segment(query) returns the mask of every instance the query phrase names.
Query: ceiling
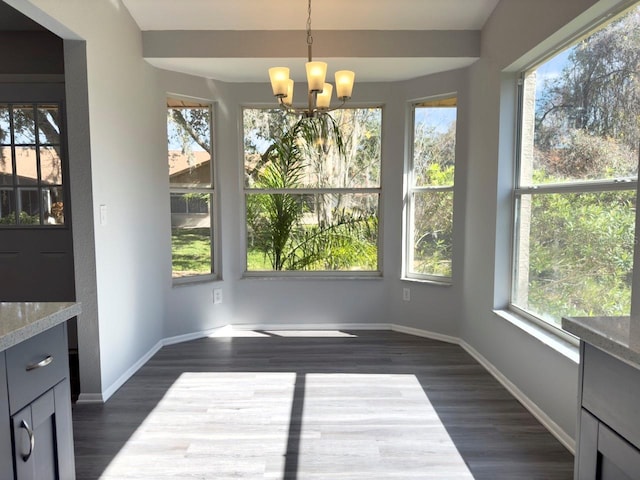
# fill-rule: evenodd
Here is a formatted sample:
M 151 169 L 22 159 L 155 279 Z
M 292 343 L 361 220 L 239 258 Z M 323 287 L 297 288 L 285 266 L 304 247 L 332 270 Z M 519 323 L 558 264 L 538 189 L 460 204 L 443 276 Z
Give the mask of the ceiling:
M 316 0 L 312 5 L 312 28 L 322 30 L 475 30 L 481 29 L 499 0 Z M 122 0 L 125 5 L 142 30 L 299 30 L 305 28 L 307 16 L 307 1 L 301 0 Z
M 144 54 L 147 61 L 159 68 L 230 82 L 267 82 L 267 68 L 273 66 L 290 66 L 292 79 L 304 81 L 305 75 L 307 0 L 121 0 L 143 32 Z M 329 73 L 342 69 L 355 70 L 357 82 L 387 82 L 404 80 L 468 66 L 479 57 L 479 35 L 469 35 L 481 30 L 499 0 L 316 0 L 312 5 L 312 31 L 314 38 L 314 59 L 329 63 Z M 40 26 L 0 0 L 0 31 L 16 31 L 39 30 Z M 284 35 L 284 40 L 273 40 L 274 35 Z
M 231 82 L 267 82 L 267 68 L 271 66 L 291 66 L 293 78 L 300 79 L 303 75 L 306 47 L 307 1 L 300 0 L 122 0 L 142 31 L 145 59 L 160 68 Z M 459 34 L 462 42 L 470 42 L 468 33 L 480 31 L 499 0 L 316 0 L 312 5 L 312 32 L 314 36 L 314 59 L 329 62 L 329 71 L 348 69 L 356 71 L 356 82 L 396 81 L 468 66 L 477 59 L 478 54 L 460 48 Z M 339 45 L 321 52 L 325 37 L 322 30 L 345 31 L 367 36 L 358 37 L 342 51 Z M 404 34 L 431 31 L 435 36 L 425 38 L 419 52 L 405 54 L 397 40 Z M 272 43 L 270 52 L 264 52 L 270 36 L 280 31 L 289 32 L 285 47 L 294 42 L 299 48 L 294 55 L 283 54 L 277 43 Z M 166 53 L 159 53 L 159 45 L 169 46 Z M 249 32 L 257 33 L 253 40 L 245 39 Z M 369 46 L 373 51 L 362 53 Z M 479 34 L 473 41 L 478 44 Z M 446 51 L 451 43 L 451 53 Z

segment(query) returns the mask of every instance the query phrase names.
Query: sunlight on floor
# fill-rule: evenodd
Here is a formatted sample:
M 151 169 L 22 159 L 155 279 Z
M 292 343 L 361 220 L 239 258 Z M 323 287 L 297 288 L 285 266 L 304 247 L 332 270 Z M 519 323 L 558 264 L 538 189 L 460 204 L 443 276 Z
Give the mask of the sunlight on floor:
M 336 330 L 280 330 L 272 331 L 274 330 L 264 331 L 270 335 L 282 337 L 322 337 L 327 338 L 331 337 L 335 338 L 344 337 L 351 337 L 355 338 L 357 335 Z
M 272 336 L 277 337 L 316 338 L 329 338 L 350 337 L 357 338 L 356 334 L 346 332 L 338 330 L 258 330 L 235 328 L 231 325 L 227 325 L 212 332 L 207 336 L 210 338 L 234 338 L 267 337 Z
M 210 479 L 239 478 L 253 479 L 264 478 L 282 479 L 285 468 L 297 471 L 301 478 L 320 478 L 331 479 L 350 478 L 377 479 L 400 478 L 474 479 L 416 377 L 412 375 L 390 374 L 370 374 L 238 372 L 188 373 L 181 375 L 116 456 L 100 478 L 104 480 L 136 478 L 187 478 Z

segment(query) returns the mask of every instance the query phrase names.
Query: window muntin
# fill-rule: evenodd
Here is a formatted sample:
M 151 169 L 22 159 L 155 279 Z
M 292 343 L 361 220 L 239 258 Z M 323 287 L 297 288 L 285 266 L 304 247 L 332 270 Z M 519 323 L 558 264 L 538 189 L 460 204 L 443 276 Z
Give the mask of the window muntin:
M 169 172 L 171 224 L 172 232 L 172 277 L 176 280 L 200 279 L 204 276 L 211 276 L 215 273 L 214 214 L 215 198 L 212 153 L 212 105 L 179 99 L 169 98 L 167 104 L 168 158 Z
M 59 105 L 39 103 L 2 103 L 0 107 L 0 226 L 59 226 L 65 223 L 62 152 Z
M 637 31 L 640 9 L 636 7 L 626 14 L 584 38 L 576 44 L 523 75 L 519 162 L 515 193 L 515 247 L 511 305 L 543 321 L 545 325 L 559 328 L 561 316 L 629 315 L 630 306 L 638 160 L 640 93 L 636 78 L 639 63 L 638 44 L 632 45 L 630 32 Z
M 341 109 L 319 119 L 292 118 L 279 110 L 247 108 L 243 111 L 246 225 L 247 237 L 247 272 L 266 272 L 270 274 L 288 272 L 322 273 L 379 274 L 379 222 L 382 112 L 380 108 Z M 342 141 L 342 150 L 337 146 Z
M 456 97 L 445 97 L 418 103 L 413 106 L 413 126 L 412 149 L 408 194 L 408 222 L 405 275 L 411 278 L 450 282 L 452 273 L 453 213 L 457 104 Z

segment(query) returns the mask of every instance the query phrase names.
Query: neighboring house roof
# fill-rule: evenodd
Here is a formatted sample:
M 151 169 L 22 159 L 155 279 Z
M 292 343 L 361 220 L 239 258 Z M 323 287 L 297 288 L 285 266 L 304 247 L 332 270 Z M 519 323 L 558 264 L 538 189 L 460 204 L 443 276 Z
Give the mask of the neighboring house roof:
M 170 177 L 174 177 L 188 172 L 203 166 L 210 161 L 210 154 L 205 151 L 198 151 L 186 153 L 179 150 L 171 150 L 168 152 L 169 172 Z
M 15 146 L 15 157 L 17 168 L 17 175 L 19 184 L 37 184 L 37 159 L 35 147 L 27 147 Z M 41 173 L 43 183 L 52 184 L 62 184 L 62 176 L 60 159 L 54 147 L 41 147 L 40 155 Z M 13 173 L 13 166 L 11 154 L 11 147 L 4 146 L 0 148 L 0 176 L 5 177 L 11 177 Z M 3 184 L 10 185 L 14 182 L 10 181 Z

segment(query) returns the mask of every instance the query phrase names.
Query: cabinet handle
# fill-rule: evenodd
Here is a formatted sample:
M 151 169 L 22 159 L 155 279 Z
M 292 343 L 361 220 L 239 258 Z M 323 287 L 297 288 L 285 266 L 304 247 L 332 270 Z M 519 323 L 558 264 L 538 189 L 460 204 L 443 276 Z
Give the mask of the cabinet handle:
M 27 462 L 31 455 L 33 451 L 35 444 L 35 437 L 33 432 L 26 421 L 23 419 L 21 422 L 20 427 L 26 430 L 29 437 L 29 453 L 21 455 L 24 462 Z
M 40 368 L 45 367 L 53 362 L 53 358 L 51 355 L 49 355 L 37 363 L 34 363 L 26 366 L 26 371 L 31 371 Z

